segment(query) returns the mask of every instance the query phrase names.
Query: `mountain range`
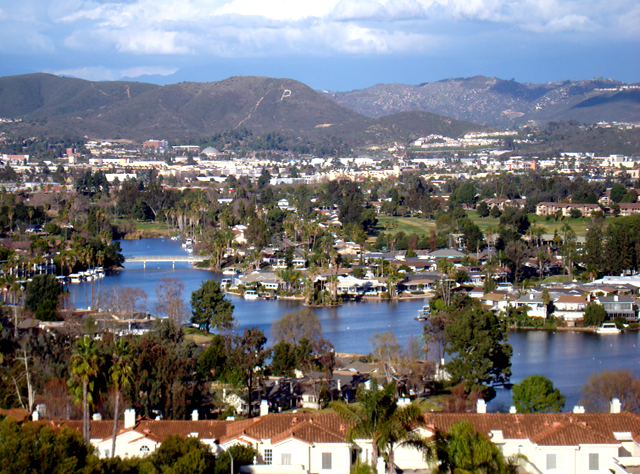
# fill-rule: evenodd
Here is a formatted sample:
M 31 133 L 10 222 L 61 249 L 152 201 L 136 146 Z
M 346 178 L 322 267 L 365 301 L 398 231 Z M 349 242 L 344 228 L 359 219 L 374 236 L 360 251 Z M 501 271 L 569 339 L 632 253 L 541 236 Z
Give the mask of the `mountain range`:
M 406 112 L 379 118 L 367 117 L 344 106 L 298 81 L 263 77 L 232 77 L 222 81 L 206 83 L 185 82 L 162 86 L 129 81 L 95 82 L 40 73 L 0 78 L 0 117 L 23 120 L 4 126 L 16 133 L 29 136 L 36 134 L 73 134 L 90 137 L 147 139 L 151 137 L 173 139 L 206 136 L 243 127 L 257 134 L 274 131 L 311 136 L 336 136 L 358 144 L 378 143 L 391 140 L 406 141 L 414 137 L 433 133 L 455 135 L 485 128 L 475 124 L 421 111 Z
M 531 123 L 542 126 L 551 121 L 575 120 L 585 123 L 596 123 L 600 121 L 640 122 L 640 83 L 628 84 L 610 79 L 594 79 L 578 81 L 566 81 L 541 84 L 532 84 L 481 76 L 468 78 L 449 79 L 417 85 L 395 84 L 380 84 L 360 90 L 324 94 L 345 106 L 369 117 L 380 117 L 395 113 L 416 110 L 423 110 L 461 120 L 497 127 L 512 127 Z
M 275 131 L 308 138 L 337 137 L 352 145 L 378 144 L 393 141 L 404 142 L 430 134 L 455 136 L 489 127 L 508 127 L 531 123 L 542 125 L 550 121 L 575 120 L 588 123 L 603 121 L 640 121 L 640 87 L 606 79 L 540 84 L 526 84 L 481 76 L 462 79 L 451 79 L 418 85 L 386 84 L 349 92 L 319 92 L 295 80 L 246 76 L 206 83 L 184 82 L 162 86 L 132 81 L 98 82 L 41 73 L 0 77 L 0 118 L 20 119 L 19 122 L 1 124 L 0 129 L 24 136 L 47 134 L 61 136 L 85 136 L 93 138 L 126 138 L 138 140 L 153 138 L 180 139 L 206 136 L 243 127 L 257 134 Z

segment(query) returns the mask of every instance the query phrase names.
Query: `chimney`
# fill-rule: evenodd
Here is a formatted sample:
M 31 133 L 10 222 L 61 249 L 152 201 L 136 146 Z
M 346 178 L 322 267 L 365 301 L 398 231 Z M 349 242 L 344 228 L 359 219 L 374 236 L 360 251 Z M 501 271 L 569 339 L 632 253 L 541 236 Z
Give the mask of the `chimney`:
M 264 416 L 268 414 L 269 412 L 269 405 L 267 400 L 263 399 L 262 398 L 260 405 L 260 416 Z
M 198 421 L 199 419 L 199 414 L 197 409 L 194 409 L 192 412 L 191 417 L 192 421 Z
M 124 429 L 131 428 L 136 425 L 136 416 L 135 409 L 128 409 L 124 411 Z
M 476 404 L 477 406 L 477 413 L 482 414 L 486 414 L 486 403 L 484 399 L 478 399 Z
M 619 399 L 614 397 L 611 401 L 610 408 L 610 413 L 620 413 L 621 411 L 621 403 Z
M 578 414 L 583 414 L 585 413 L 585 409 L 584 406 L 574 406 L 573 411 L 573 413 Z
M 619 300 L 618 295 L 614 295 L 614 301 L 618 302 L 617 301 Z
M 509 413 L 514 414 L 518 413 L 517 412 L 517 410 L 515 406 L 511 406 L 510 409 Z
M 102 421 L 102 415 L 99 413 L 94 413 L 92 416 L 93 421 Z
M 39 411 L 35 409 L 32 415 L 32 421 L 39 421 L 40 417 Z

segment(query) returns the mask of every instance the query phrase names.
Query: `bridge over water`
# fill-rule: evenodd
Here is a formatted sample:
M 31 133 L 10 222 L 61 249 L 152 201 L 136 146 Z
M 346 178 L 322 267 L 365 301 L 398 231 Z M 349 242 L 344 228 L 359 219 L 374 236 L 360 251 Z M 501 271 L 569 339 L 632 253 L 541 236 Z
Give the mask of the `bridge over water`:
M 146 268 L 146 263 L 171 262 L 175 269 L 175 262 L 188 262 L 193 264 L 207 260 L 208 258 L 200 255 L 164 256 L 152 256 L 148 255 L 146 256 L 125 256 L 124 263 L 143 263 L 143 268 Z

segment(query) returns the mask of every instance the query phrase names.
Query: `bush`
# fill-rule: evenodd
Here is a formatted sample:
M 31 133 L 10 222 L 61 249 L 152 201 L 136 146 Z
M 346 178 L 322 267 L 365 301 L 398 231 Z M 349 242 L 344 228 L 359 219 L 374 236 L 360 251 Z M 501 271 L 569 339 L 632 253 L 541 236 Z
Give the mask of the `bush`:
M 627 322 L 626 318 L 622 317 L 616 317 L 613 322 L 615 323 L 617 328 L 619 329 L 623 329 L 627 323 Z
M 423 291 L 412 291 L 411 294 L 414 295 L 423 295 L 426 293 Z
M 630 329 L 636 329 L 640 328 L 640 323 L 630 323 L 628 327 Z

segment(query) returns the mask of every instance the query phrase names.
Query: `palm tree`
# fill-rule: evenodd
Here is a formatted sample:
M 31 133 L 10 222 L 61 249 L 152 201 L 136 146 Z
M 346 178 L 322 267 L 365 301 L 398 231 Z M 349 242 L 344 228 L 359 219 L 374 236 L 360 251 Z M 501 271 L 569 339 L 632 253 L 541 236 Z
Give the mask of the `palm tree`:
M 112 457 L 115 457 L 116 448 L 117 426 L 119 415 L 119 403 L 122 389 L 130 385 L 133 380 L 133 372 L 132 365 L 133 359 L 131 347 L 125 339 L 119 339 L 115 345 L 110 372 L 110 377 L 115 389 L 115 396 L 114 419 L 112 438 Z
M 536 259 L 538 264 L 539 270 L 539 277 L 541 281 L 542 281 L 544 273 L 544 269 L 545 265 L 549 262 L 549 258 L 546 252 L 542 251 L 538 251 L 536 255 Z
M 70 367 L 73 375 L 82 385 L 83 426 L 83 435 L 85 442 L 89 443 L 90 439 L 90 431 L 89 404 L 93 399 L 92 394 L 94 381 L 98 374 L 103 360 L 103 356 L 97 347 L 94 340 L 87 336 L 78 340 L 72 354 L 70 361 Z M 76 391 L 76 402 L 78 401 Z
M 563 243 L 564 245 L 567 241 L 567 234 L 574 231 L 573 230 L 572 228 L 568 223 L 564 223 L 561 228 L 561 230 L 563 233 Z
M 445 258 L 441 258 L 437 260 L 437 268 L 441 276 L 442 293 L 443 293 L 444 302 L 447 306 L 451 304 L 450 301 L 450 274 L 453 270 L 454 266 L 452 262 Z
M 384 453 L 387 458 L 387 473 L 392 474 L 394 470 L 393 454 L 396 447 L 405 443 L 409 443 L 416 447 L 424 446 L 421 440 L 411 434 L 411 427 L 424 426 L 424 419 L 418 406 L 413 404 L 399 407 L 397 403 L 396 388 L 395 382 L 388 383 L 382 387 L 378 386 L 376 381 L 372 378 L 371 387 L 368 391 L 364 385 L 358 387 L 357 395 L 358 405 L 348 405 L 341 401 L 332 402 L 331 406 L 346 423 L 348 427 L 346 434 L 348 442 L 352 442 L 356 439 L 372 439 L 371 466 L 375 466 L 380 453 Z

